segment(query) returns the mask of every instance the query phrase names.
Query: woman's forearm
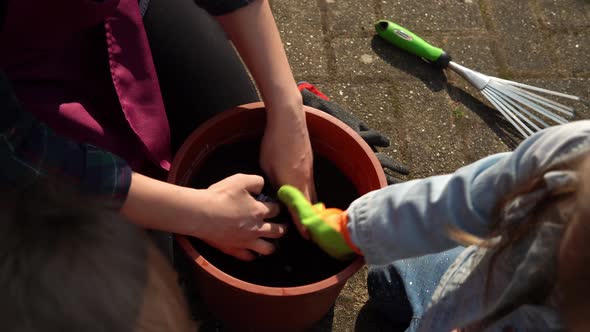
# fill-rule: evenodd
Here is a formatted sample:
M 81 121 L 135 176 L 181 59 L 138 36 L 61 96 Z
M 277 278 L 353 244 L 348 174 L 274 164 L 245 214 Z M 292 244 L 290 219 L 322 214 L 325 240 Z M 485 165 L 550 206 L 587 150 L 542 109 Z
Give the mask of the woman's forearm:
M 284 225 L 267 223 L 265 219 L 274 218 L 279 212 L 279 205 L 256 201 L 253 195 L 260 192 L 264 185 L 264 179 L 256 175 L 237 174 L 224 179 L 212 185 L 207 189 L 194 189 L 166 183 L 134 173 L 128 197 L 121 210 L 122 214 L 132 222 L 142 227 L 197 237 L 216 247 L 227 254 L 243 260 L 251 260 L 255 258 L 250 250 L 266 255 L 274 252 L 274 246 L 261 238 L 280 238 L 286 231 Z
M 189 206 L 197 207 L 202 206 L 206 203 L 207 196 L 204 190 L 197 190 L 174 185 L 147 177 L 137 173 L 133 173 L 131 184 L 127 198 L 121 209 L 121 213 L 133 223 L 145 228 L 154 229 L 175 233 L 196 235 L 199 234 L 199 220 L 205 220 L 205 213 L 200 217 L 196 214 L 194 222 L 188 223 L 181 216 L 188 214 L 188 212 L 179 210 L 184 205 L 178 203 L 185 200 L 190 200 Z M 194 209 L 189 214 L 195 215 Z
M 300 189 L 309 200 L 315 200 L 315 188 L 313 178 L 313 156 L 301 94 L 298 89 L 288 62 L 274 18 L 267 0 L 258 0 L 246 6 L 217 18 L 231 39 L 256 82 L 265 104 L 267 118 L 265 132 L 261 144 L 260 165 L 273 185 L 290 184 Z M 299 223 L 298 228 L 305 237 L 306 232 Z
M 301 96 L 296 86 L 279 33 L 267 0 L 259 0 L 229 14 L 216 17 L 228 34 L 254 78 L 265 102 L 269 109 L 284 108 L 289 105 L 301 111 Z

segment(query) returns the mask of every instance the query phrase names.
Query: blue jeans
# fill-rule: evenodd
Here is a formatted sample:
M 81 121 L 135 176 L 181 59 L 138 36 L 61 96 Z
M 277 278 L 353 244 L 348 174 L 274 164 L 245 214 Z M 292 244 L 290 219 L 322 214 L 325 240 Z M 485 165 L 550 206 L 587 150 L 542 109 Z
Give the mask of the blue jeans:
M 387 266 L 369 267 L 368 278 L 367 282 L 371 305 L 378 311 L 386 316 L 396 330 L 401 331 L 415 331 L 422 316 L 426 309 L 441 278 L 456 258 L 465 248 L 460 246 L 446 251 L 408 259 L 398 260 Z

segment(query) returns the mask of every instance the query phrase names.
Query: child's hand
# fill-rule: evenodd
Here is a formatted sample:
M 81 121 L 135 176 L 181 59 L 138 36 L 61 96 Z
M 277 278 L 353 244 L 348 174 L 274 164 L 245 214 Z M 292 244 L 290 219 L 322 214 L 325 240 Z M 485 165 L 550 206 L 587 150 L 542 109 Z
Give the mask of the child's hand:
M 356 252 L 360 254 L 360 251 L 351 243 L 346 225 L 348 221 L 346 212 L 339 209 L 333 208 L 326 209 L 322 203 L 312 205 L 298 189 L 289 185 L 283 185 L 278 192 L 278 198 L 297 214 L 302 224 L 309 232 L 313 241 L 326 252 L 333 257 L 339 260 L 346 260 L 352 258 Z

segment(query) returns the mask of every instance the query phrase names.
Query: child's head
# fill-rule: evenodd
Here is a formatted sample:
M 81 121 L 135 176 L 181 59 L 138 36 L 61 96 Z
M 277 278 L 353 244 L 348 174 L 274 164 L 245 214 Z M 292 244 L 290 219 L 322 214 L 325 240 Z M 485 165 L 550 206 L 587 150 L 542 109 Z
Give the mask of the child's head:
M 560 312 L 569 328 L 574 331 L 586 331 L 590 330 L 590 289 L 590 223 L 590 151 L 570 160 L 554 165 L 548 169 L 540 170 L 537 175 L 499 203 L 497 210 L 498 215 L 492 228 L 492 232 L 488 239 L 480 239 L 456 229 L 451 229 L 451 236 L 462 243 L 494 248 L 489 269 L 490 278 L 497 259 L 503 254 L 510 254 L 509 249 L 537 234 L 546 223 L 563 226 L 552 229 L 561 229 L 554 242 L 548 237 L 544 238 L 545 243 L 533 250 L 544 250 L 547 260 L 536 264 L 542 264 L 542 275 L 534 275 L 535 280 L 530 280 L 530 292 L 524 300 L 530 303 L 551 303 Z M 485 289 L 491 289 L 489 283 Z
M 560 183 L 550 190 L 550 194 L 537 203 L 529 218 L 515 227 L 500 228 L 498 234 L 504 237 L 500 244 L 507 246 L 512 242 L 521 240 L 528 234 L 538 229 L 542 223 L 548 222 L 563 225 L 563 231 L 554 255 L 546 259 L 556 259 L 554 281 L 551 289 L 547 289 L 546 295 L 551 303 L 556 306 L 563 317 L 569 329 L 573 331 L 586 331 L 590 330 L 590 282 L 590 215 L 590 153 L 587 152 L 572 160 L 556 165 L 548 170 L 544 170 L 543 175 L 536 178 L 528 190 L 533 191 L 540 186 L 551 187 L 550 182 Z M 547 180 L 548 174 L 552 171 L 566 175 L 558 176 L 556 181 Z M 544 271 L 549 275 L 553 271 Z
M 0 329 L 4 331 L 151 331 L 166 330 L 185 331 L 194 330 L 184 300 L 175 279 L 175 273 L 159 252 L 142 231 L 120 217 L 118 213 L 101 208 L 90 201 L 47 184 L 36 184 L 24 190 L 10 191 L 4 190 L 0 202 L 0 295 Z
M 579 186 L 575 199 L 572 203 L 576 211 L 573 215 L 564 234 L 559 251 L 558 260 L 557 302 L 564 317 L 572 331 L 590 331 L 590 288 L 590 156 L 582 164 L 579 170 Z

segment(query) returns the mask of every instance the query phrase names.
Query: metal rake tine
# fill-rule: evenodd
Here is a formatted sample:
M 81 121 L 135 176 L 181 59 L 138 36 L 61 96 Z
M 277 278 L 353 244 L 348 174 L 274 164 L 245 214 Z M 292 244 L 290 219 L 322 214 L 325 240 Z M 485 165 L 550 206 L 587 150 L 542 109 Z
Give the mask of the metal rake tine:
M 504 89 L 508 89 L 518 94 L 523 97 L 528 99 L 534 102 L 540 103 L 553 109 L 569 116 L 574 116 L 574 110 L 573 108 L 551 100 L 539 95 L 525 90 L 517 87 L 508 85 L 509 86 L 503 85 L 502 88 Z
M 530 124 L 535 128 L 539 128 L 537 126 L 524 116 L 517 110 L 506 104 L 503 100 L 502 96 L 491 90 L 489 92 L 489 96 L 493 97 L 497 104 L 501 107 L 503 107 L 504 111 L 513 117 L 516 122 L 522 126 L 520 127 L 527 131 L 528 134 L 532 135 L 536 131 L 529 129 L 531 128 L 521 121 L 523 120 Z
M 550 90 L 537 87 L 525 84 L 512 81 L 499 78 L 495 77 L 492 78 L 496 80 L 510 85 L 516 86 L 527 89 L 545 93 L 574 100 L 580 100 L 580 97 L 575 96 Z
M 502 94 L 498 94 L 498 97 L 502 99 L 505 103 L 512 106 L 517 109 L 518 109 L 517 112 L 523 112 L 531 118 L 539 123 L 544 127 L 546 128 L 552 126 L 546 122 L 531 112 L 530 112 L 525 108 L 521 106 L 517 103 L 508 97 L 506 97 Z M 540 128 L 537 130 L 541 130 Z
M 490 92 L 495 95 L 499 102 L 506 106 L 511 111 L 535 129 L 535 131 L 539 131 L 543 129 L 539 127 L 539 126 L 522 113 L 523 111 L 527 115 L 534 120 L 538 122 L 545 127 L 551 126 L 535 115 L 530 112 L 526 109 L 520 107 L 509 99 L 510 98 L 505 98 L 502 94 L 498 94 L 494 92 Z
M 538 105 L 523 97 L 522 97 L 508 89 L 503 89 L 503 87 L 497 87 L 490 84 L 490 89 L 496 92 L 504 95 L 512 100 L 514 105 L 516 101 L 517 102 L 516 106 L 520 109 L 527 107 L 532 110 L 560 124 L 564 124 L 568 122 L 566 119 L 559 116 L 539 105 Z
M 526 137 L 530 136 L 513 120 L 512 116 L 508 114 L 500 104 L 498 104 L 494 97 L 490 96 L 490 91 L 486 89 L 482 89 L 481 92 L 496 108 L 504 117 L 507 120 L 525 137 Z
M 526 114 L 527 115 L 522 117 L 528 122 L 538 131 L 542 130 L 543 128 L 547 128 L 552 126 L 553 125 L 549 124 L 532 113 L 530 112 L 525 108 L 523 108 L 515 103 L 509 99 L 501 99 L 503 100 L 505 104 L 510 105 L 517 109 L 514 111 L 517 112 L 522 115 L 522 113 Z M 528 116 L 540 124 L 538 125 L 534 122 L 530 120 L 528 120 L 527 116 Z M 501 96 L 498 97 L 502 98 Z
M 489 85 L 491 89 L 495 90 L 496 92 L 504 94 L 510 98 L 520 103 L 521 104 L 526 106 L 533 110 L 558 123 L 563 124 L 567 123 L 567 120 L 549 111 L 541 106 L 531 102 L 525 98 L 522 97 L 514 93 L 509 90 L 500 91 L 498 88 L 493 85 Z
M 512 118 L 513 124 L 517 129 L 521 129 L 526 132 L 524 137 L 534 134 L 534 131 L 529 128 L 526 124 L 521 121 L 521 119 L 524 116 L 517 111 L 515 112 L 508 107 L 502 100 L 500 96 L 495 92 L 491 90 L 487 90 L 487 97 L 499 110 L 503 111 L 504 115 L 510 117 L 508 118 L 509 122 Z M 531 122 L 527 119 L 524 119 L 528 122 Z

